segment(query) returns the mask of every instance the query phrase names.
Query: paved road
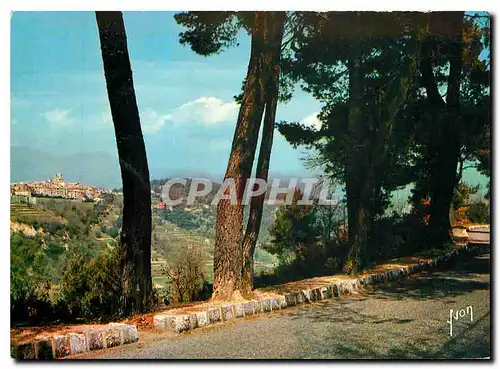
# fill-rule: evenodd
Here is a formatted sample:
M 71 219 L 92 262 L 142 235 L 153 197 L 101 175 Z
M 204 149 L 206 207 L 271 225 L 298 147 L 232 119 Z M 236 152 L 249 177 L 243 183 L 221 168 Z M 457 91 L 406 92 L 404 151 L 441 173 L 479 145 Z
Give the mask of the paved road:
M 85 355 L 81 358 L 145 358 L 150 359 L 183 358 L 284 358 L 346 359 L 393 358 L 473 358 L 490 356 L 490 294 L 489 255 L 478 257 L 472 257 L 449 266 L 448 270 L 415 276 L 407 280 L 387 286 L 379 286 L 360 295 L 289 309 L 258 318 L 240 320 L 233 323 L 177 335 L 144 334 L 138 343 Z M 473 313 L 473 323 L 465 317 L 453 322 L 453 337 L 451 337 L 448 321 L 451 309 L 462 309 L 472 305 Z

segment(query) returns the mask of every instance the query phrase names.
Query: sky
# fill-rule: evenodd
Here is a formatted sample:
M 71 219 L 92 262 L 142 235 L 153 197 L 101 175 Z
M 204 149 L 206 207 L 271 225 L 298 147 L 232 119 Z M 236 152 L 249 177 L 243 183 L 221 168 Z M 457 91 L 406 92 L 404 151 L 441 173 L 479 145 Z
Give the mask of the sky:
M 172 172 L 201 173 L 222 177 L 227 164 L 238 111 L 233 96 L 239 93 L 246 70 L 250 51 L 249 36 L 242 32 L 239 38 L 240 45 L 215 56 L 204 57 L 196 54 L 188 47 L 179 44 L 178 37 L 183 28 L 175 23 L 172 12 L 123 12 L 136 94 L 152 179 L 167 176 Z M 94 12 L 16 12 L 12 14 L 11 33 L 11 147 L 22 146 L 61 156 L 97 152 L 102 153 L 103 160 L 112 160 L 118 166 L 116 145 L 106 89 Z M 280 104 L 277 111 L 277 120 L 303 121 L 314 126 L 319 123 L 316 117 L 322 106 L 308 94 L 297 88 L 294 98 L 287 104 Z M 271 172 L 287 175 L 308 175 L 300 159 L 305 152 L 293 149 L 277 131 L 270 166 Z M 32 165 L 30 158 L 22 165 Z
M 94 12 L 13 12 L 11 23 L 11 181 L 43 180 L 59 171 L 67 172 L 66 180 L 94 184 L 110 188 L 121 186 L 117 151 L 104 77 L 97 27 Z M 239 45 L 214 56 L 204 57 L 196 54 L 187 46 L 179 45 L 178 36 L 184 29 L 175 22 L 172 12 L 123 12 L 136 94 L 152 179 L 176 176 L 202 176 L 214 179 L 222 179 L 228 160 L 238 109 L 233 97 L 240 92 L 241 84 L 246 72 L 250 50 L 250 37 L 242 31 L 238 38 Z M 271 174 L 275 176 L 315 176 L 303 166 L 301 159 L 306 155 L 305 149 L 293 149 L 276 130 L 270 165 Z M 294 96 L 288 104 L 279 103 L 276 120 L 300 121 L 316 128 L 320 123 L 316 116 L 322 105 L 307 93 L 296 87 Z M 485 184 L 487 180 L 474 170 L 465 173 L 464 178 L 470 184 Z

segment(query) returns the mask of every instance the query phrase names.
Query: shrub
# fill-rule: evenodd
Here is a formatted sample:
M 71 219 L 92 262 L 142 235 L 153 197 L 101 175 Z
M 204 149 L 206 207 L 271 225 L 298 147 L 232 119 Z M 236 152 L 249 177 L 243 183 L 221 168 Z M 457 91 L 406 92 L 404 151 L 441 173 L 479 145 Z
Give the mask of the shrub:
M 49 243 L 46 249 L 43 248 L 42 241 L 39 237 L 32 238 L 26 238 L 18 234 L 12 233 L 11 238 L 10 299 L 11 307 L 11 317 L 12 321 L 24 321 L 35 322 L 39 321 L 41 317 L 53 317 L 54 310 L 51 308 L 58 305 L 60 300 L 57 287 L 60 276 L 58 269 L 63 258 L 59 245 Z
M 58 243 L 49 242 L 46 247 L 45 249 L 45 253 L 50 259 L 55 260 L 59 259 L 60 255 L 61 257 L 65 250 L 65 249 L 62 245 L 56 244 Z
M 73 240 L 68 252 L 60 243 L 49 241 L 45 246 L 43 238 L 39 236 L 28 238 L 16 233 L 11 233 L 11 268 L 10 272 L 11 286 L 11 318 L 13 322 L 39 323 L 44 320 L 69 320 L 77 318 L 97 319 L 111 318 L 120 313 L 119 306 L 119 299 L 121 295 L 119 272 L 114 254 L 110 254 L 106 249 L 99 251 L 99 245 L 90 243 L 79 243 Z
M 479 185 L 475 186 L 470 186 L 465 183 L 461 182 L 457 186 L 454 193 L 453 200 L 453 208 L 456 209 L 470 205 L 471 201 L 471 196 L 475 194 L 479 191 L 480 187 Z
M 314 207 L 297 205 L 298 200 L 302 197 L 300 190 L 296 190 L 291 205 L 286 205 L 278 209 L 274 222 L 269 229 L 269 233 L 271 237 L 271 242 L 265 245 L 264 249 L 271 254 L 277 256 L 280 261 L 280 265 L 287 264 L 293 260 L 297 260 L 297 265 L 301 270 L 307 264 L 309 260 L 313 259 L 318 250 L 318 241 L 320 234 L 320 230 L 316 223 L 316 212 Z
M 478 201 L 471 204 L 468 209 L 467 215 L 470 221 L 474 223 L 490 223 L 490 207 L 488 203 L 482 201 Z
M 106 229 L 106 232 L 110 237 L 115 238 L 119 235 L 119 231 L 118 228 L 114 227 L 110 227 Z
M 269 229 L 271 241 L 263 246 L 264 250 L 278 257 L 279 264 L 274 271 L 276 281 L 281 283 L 302 278 L 306 278 L 340 272 L 347 258 L 349 250 L 347 235 L 347 222 L 344 202 L 328 205 L 300 206 L 296 203 L 302 196 L 301 192 L 297 190 L 291 205 L 285 205 L 277 210 L 274 222 Z M 271 276 L 259 276 L 259 284 L 265 280 L 272 281 Z
M 172 223 L 176 225 L 181 228 L 189 230 L 197 229 L 199 226 L 197 222 L 197 218 L 191 213 L 180 210 L 175 210 L 171 211 L 162 211 L 161 215 L 163 219 Z
M 471 197 L 479 192 L 480 186 L 470 186 L 462 182 L 457 185 L 453 198 L 453 209 L 454 211 L 450 214 L 454 224 L 468 223 L 471 220 L 469 216 L 469 209 L 474 203 Z
M 187 302 L 201 300 L 204 296 L 204 287 L 206 282 L 203 271 L 203 263 L 202 250 L 198 248 L 190 247 L 182 249 L 178 256 L 163 269 L 163 274 L 166 275 L 169 286 L 168 296 L 171 302 Z
M 41 245 L 35 240 L 28 239 L 16 233 L 11 233 L 10 246 L 11 265 L 10 272 L 10 279 L 11 287 L 10 291 L 11 301 L 11 306 L 21 304 L 31 296 L 33 292 L 33 284 L 29 280 L 32 274 L 31 270 L 35 261 L 36 255 Z
M 468 212 L 469 211 L 468 207 L 463 207 L 456 209 L 452 214 L 452 223 L 456 225 L 458 224 L 469 223 Z
M 110 254 L 103 252 L 99 253 L 96 258 L 89 257 L 89 255 L 79 250 L 75 250 L 68 258 L 68 262 L 61 283 L 61 296 L 71 314 L 75 316 L 94 319 L 111 318 L 120 314 L 119 303 L 119 297 L 121 294 L 120 276 L 118 268 L 117 258 L 114 253 Z
M 42 229 L 43 227 L 45 231 L 51 234 L 55 234 L 60 230 L 64 228 L 64 226 L 62 223 L 58 222 L 50 221 L 52 222 L 44 222 L 42 225 Z

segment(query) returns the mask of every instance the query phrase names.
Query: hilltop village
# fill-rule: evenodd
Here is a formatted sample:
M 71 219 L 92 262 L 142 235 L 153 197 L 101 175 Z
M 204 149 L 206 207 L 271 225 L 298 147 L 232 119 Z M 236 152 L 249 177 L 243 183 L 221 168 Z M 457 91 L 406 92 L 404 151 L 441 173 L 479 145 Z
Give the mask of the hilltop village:
M 21 182 L 11 184 L 11 196 L 34 197 L 49 197 L 69 199 L 73 199 L 83 201 L 92 201 L 96 202 L 100 200 L 103 194 L 111 193 L 111 191 L 96 186 L 88 185 L 83 185 L 77 182 L 65 182 L 62 174 L 58 173 L 53 179 L 49 179 L 45 181 L 35 182 Z

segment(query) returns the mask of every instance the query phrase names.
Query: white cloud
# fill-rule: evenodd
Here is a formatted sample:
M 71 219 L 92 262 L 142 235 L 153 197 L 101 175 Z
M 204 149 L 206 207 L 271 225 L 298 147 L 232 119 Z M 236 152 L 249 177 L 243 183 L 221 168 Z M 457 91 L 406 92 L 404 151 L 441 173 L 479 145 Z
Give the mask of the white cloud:
M 322 124 L 320 120 L 319 120 L 317 116 L 319 113 L 320 112 L 316 112 L 302 119 L 301 122 L 303 124 L 307 127 L 311 128 L 315 130 L 320 130 L 322 126 Z
M 59 127 L 65 125 L 67 125 L 71 123 L 73 119 L 69 116 L 70 110 L 64 110 L 57 108 L 52 110 L 51 110 L 44 113 L 43 115 L 51 127 Z
M 229 121 L 235 121 L 237 117 L 239 106 L 236 102 L 227 102 L 215 97 L 201 97 L 195 100 L 190 101 L 172 110 L 170 114 L 162 114 L 152 108 L 140 111 L 141 125 L 143 133 L 154 133 L 160 131 L 167 120 L 175 124 L 195 124 L 214 125 Z M 110 112 L 103 112 L 101 115 L 101 123 L 107 126 L 112 125 L 112 118 Z M 212 148 L 215 150 L 220 150 L 227 148 L 232 143 L 222 142 L 216 142 Z
M 144 133 L 153 133 L 158 131 L 162 129 L 164 125 L 166 120 L 170 120 L 173 116 L 169 114 L 164 115 L 160 114 L 152 109 L 147 109 L 144 113 L 140 114 L 141 116 L 141 126 Z
M 175 109 L 172 115 L 171 120 L 175 123 L 194 123 L 210 125 L 217 124 L 226 121 L 236 120 L 239 107 L 236 102 L 223 102 L 222 100 L 215 97 L 201 97 L 193 101 L 188 102 Z
M 144 134 L 150 133 L 154 133 L 159 131 L 164 127 L 165 121 L 171 119 L 172 115 L 168 114 L 163 115 L 151 108 L 147 108 L 144 112 L 140 112 L 141 127 Z M 109 126 L 113 126 L 112 116 L 110 112 L 103 112 L 101 115 L 101 120 L 104 125 Z

